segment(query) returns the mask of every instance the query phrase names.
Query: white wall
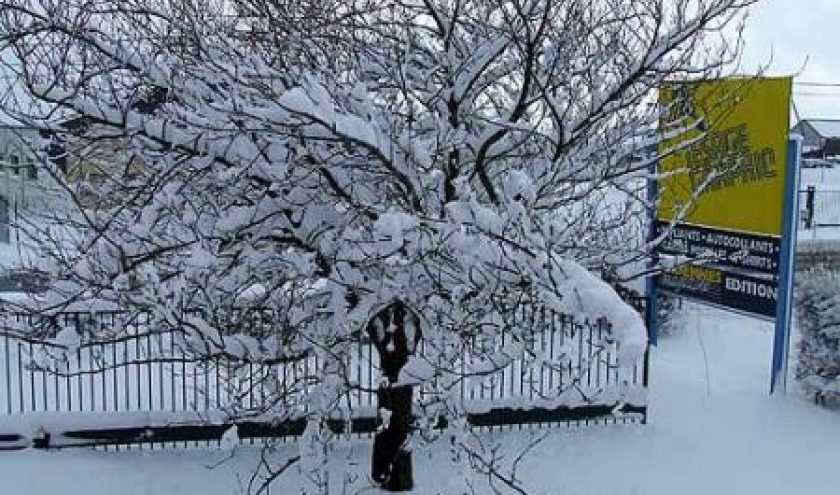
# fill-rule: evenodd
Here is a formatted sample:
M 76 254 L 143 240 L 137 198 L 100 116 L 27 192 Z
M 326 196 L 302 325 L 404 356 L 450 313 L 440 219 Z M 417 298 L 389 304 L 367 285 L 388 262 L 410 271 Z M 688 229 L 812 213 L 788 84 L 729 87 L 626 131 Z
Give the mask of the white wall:
M 60 190 L 52 178 L 36 160 L 31 143 L 39 138 L 37 132 L 26 128 L 6 126 L 0 128 L 0 197 L 7 202 L 8 222 L 8 239 L 4 234 L 7 225 L 0 225 L 0 268 L 8 268 L 20 265 L 21 257 L 25 263 L 29 252 L 26 241 L 25 226 L 31 222 L 41 222 L 41 216 L 56 205 L 61 195 Z M 0 210 L 0 223 L 6 219 Z

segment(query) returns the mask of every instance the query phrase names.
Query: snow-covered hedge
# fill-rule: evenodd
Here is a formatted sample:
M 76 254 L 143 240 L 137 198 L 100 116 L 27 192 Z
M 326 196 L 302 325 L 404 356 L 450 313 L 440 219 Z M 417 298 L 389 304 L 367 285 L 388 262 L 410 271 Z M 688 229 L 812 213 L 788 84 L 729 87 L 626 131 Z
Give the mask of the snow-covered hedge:
M 660 335 L 672 335 L 678 333 L 685 325 L 682 310 L 682 300 L 678 297 L 659 292 L 657 295 L 657 300 L 658 320 L 659 324 L 658 329 Z
M 840 400 L 840 270 L 819 266 L 804 272 L 797 287 L 797 307 L 798 325 L 801 335 L 796 376 L 804 386 L 807 392 L 819 400 Z
M 657 315 L 660 333 L 668 335 L 675 333 L 682 325 L 681 319 L 679 313 L 682 307 L 682 303 L 680 299 L 674 296 L 659 292 L 656 297 L 657 299 Z M 640 312 L 643 317 L 645 317 L 645 309 L 637 304 L 645 300 L 646 294 L 629 286 L 616 281 L 610 278 L 610 274 L 607 273 L 604 279 L 610 283 L 613 288 L 622 300 Z

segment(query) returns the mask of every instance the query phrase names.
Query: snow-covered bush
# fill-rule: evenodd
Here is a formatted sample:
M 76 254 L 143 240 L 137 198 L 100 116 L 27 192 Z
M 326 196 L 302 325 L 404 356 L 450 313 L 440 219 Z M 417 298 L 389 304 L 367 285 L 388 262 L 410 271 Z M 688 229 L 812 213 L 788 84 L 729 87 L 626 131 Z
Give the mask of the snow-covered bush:
M 619 278 L 615 268 L 607 266 L 601 268 L 601 276 L 604 281 L 609 283 L 623 301 L 634 308 L 644 318 L 648 319 L 647 306 L 650 302 L 645 293 Z M 667 335 L 677 332 L 681 325 L 681 319 L 679 313 L 682 305 L 680 298 L 658 291 L 656 298 L 656 304 L 659 333 Z
M 797 318 L 800 337 L 796 375 L 808 393 L 812 394 L 818 400 L 840 400 L 840 269 L 819 266 L 806 271 L 801 275 L 796 288 Z
M 682 305 L 682 299 L 669 294 L 657 293 L 657 304 L 659 331 L 659 335 L 672 335 L 679 332 L 684 323 L 681 317 Z

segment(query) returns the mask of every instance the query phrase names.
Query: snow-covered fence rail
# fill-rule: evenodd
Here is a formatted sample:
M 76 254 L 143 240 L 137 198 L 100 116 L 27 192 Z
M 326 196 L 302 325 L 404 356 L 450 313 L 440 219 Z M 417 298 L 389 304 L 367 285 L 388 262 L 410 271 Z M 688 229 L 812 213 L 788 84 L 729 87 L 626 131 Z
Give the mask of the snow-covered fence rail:
M 318 356 L 307 352 L 286 360 L 263 360 L 241 353 L 206 355 L 189 351 L 180 330 L 153 331 L 149 315 L 118 312 L 63 313 L 47 317 L 19 314 L 2 314 L 5 329 L 0 338 L 0 449 L 7 448 L 110 444 L 215 442 L 234 423 L 241 438 L 291 437 L 302 433 L 306 421 L 305 394 L 315 382 Z M 473 426 L 490 428 L 532 424 L 578 425 L 645 421 L 646 411 L 647 358 L 628 368 L 617 365 L 617 343 L 611 340 L 609 328 L 602 322 L 580 322 L 569 316 L 540 310 L 518 313 L 509 324 L 531 326 L 531 339 L 526 344 L 538 360 L 514 359 L 484 375 L 465 372 L 456 390 Z M 367 434 L 376 429 L 376 392 L 380 376 L 376 351 L 368 340 L 361 338 L 352 347 L 347 379 L 353 386 L 332 420 L 333 430 Z M 278 320 L 269 310 L 248 317 L 248 331 L 261 340 L 238 336 L 244 349 L 263 345 Z M 489 343 L 475 343 L 453 367 L 472 368 L 486 353 L 479 349 Z M 115 338 L 97 340 L 84 338 L 89 327 L 112 328 Z M 433 383 L 422 385 L 417 396 L 418 408 L 429 395 Z M 634 304 L 642 310 L 642 299 Z

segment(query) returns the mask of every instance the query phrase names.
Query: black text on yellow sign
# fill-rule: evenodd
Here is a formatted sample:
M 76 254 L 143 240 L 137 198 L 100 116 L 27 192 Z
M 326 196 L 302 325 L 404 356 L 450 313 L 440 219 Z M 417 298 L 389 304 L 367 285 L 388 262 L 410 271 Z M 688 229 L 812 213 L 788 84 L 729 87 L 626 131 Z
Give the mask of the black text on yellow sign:
M 659 200 L 657 218 L 668 222 L 684 212 L 683 222 L 710 227 L 774 236 L 781 233 L 791 78 L 732 78 L 720 80 L 672 83 L 661 90 L 660 100 L 665 116 L 660 123 L 660 132 L 667 137 L 660 145 L 660 171 L 664 176 L 659 185 Z

